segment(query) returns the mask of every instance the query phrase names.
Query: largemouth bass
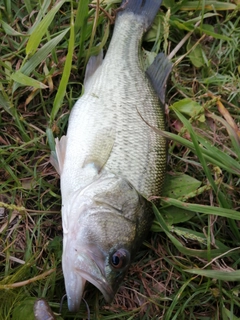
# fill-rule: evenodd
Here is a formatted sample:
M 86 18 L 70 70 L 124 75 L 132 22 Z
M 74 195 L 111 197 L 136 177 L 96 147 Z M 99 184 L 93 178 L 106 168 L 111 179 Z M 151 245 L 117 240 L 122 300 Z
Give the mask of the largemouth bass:
M 165 124 L 163 107 L 165 96 L 166 81 L 171 70 L 171 64 L 163 54 L 158 55 L 151 66 L 144 72 L 140 53 L 142 36 L 150 26 L 161 4 L 161 0 L 125 0 L 118 12 L 110 45 L 104 59 L 101 52 L 97 57 L 91 57 L 87 66 L 84 84 L 84 93 L 74 106 L 70 114 L 67 133 L 60 141 L 56 138 L 56 159 L 55 166 L 60 174 L 62 203 L 63 244 L 62 266 L 70 311 L 78 311 L 86 281 L 90 282 L 101 291 L 107 302 L 111 302 L 123 279 L 135 254 L 150 228 L 153 217 L 151 205 L 146 199 L 160 195 L 165 175 L 166 159 L 166 141 L 153 128 L 164 130 Z

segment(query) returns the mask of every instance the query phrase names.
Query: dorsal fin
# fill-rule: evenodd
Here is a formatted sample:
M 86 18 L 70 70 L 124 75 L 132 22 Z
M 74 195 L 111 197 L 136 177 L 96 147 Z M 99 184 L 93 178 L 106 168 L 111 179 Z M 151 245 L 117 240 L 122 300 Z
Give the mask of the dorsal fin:
M 60 176 L 63 168 L 65 158 L 66 150 L 67 137 L 64 135 L 63 135 L 60 140 L 57 137 L 55 140 L 55 151 L 51 151 L 50 161 L 51 163 L 55 168 Z
M 166 103 L 165 102 L 165 94 L 167 82 L 169 76 L 172 69 L 172 64 L 168 58 L 163 54 L 165 53 L 159 53 L 155 58 L 153 62 L 148 68 L 146 71 L 146 73 L 150 79 L 151 83 L 157 94 L 162 104 Z

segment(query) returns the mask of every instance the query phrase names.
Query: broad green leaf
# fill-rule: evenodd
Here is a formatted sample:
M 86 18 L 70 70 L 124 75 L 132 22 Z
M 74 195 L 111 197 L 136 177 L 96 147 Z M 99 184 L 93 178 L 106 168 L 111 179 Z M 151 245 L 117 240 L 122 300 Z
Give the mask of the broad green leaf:
M 157 54 L 155 52 L 151 52 L 144 49 L 142 49 L 143 67 L 145 71 L 153 62 Z
M 193 100 L 188 98 L 186 98 L 176 102 L 171 106 L 169 108 L 175 109 L 180 112 L 192 118 L 197 118 L 199 121 L 204 122 L 205 120 L 204 112 L 204 108 L 199 104 Z
M 174 225 L 176 224 L 185 222 L 189 220 L 193 217 L 195 216 L 195 212 L 191 212 L 191 211 L 180 208 L 176 208 L 175 206 L 169 206 L 165 208 L 161 208 L 161 213 L 163 216 L 165 220 L 168 225 Z
M 19 71 L 17 71 L 11 75 L 11 78 L 15 81 L 25 86 L 29 86 L 40 89 L 46 89 L 47 87 L 46 85 L 41 82 L 34 79 L 26 75 Z
M 240 281 L 240 270 L 229 271 L 229 270 L 224 271 L 222 270 L 214 270 L 196 269 L 191 269 L 187 270 L 184 270 L 187 272 L 196 274 L 220 280 L 227 281 Z
M 199 44 L 198 43 L 195 47 L 193 43 L 189 42 L 188 41 L 187 48 L 188 52 L 190 49 L 190 53 L 188 55 L 192 63 L 195 67 L 199 68 L 205 65 L 206 65 L 204 57 L 202 57 L 206 54 L 203 51 L 202 46 Z
M 166 176 L 163 193 L 161 194 L 165 197 L 179 198 L 180 197 L 185 196 L 190 193 L 195 191 L 200 187 L 201 183 L 201 182 L 192 177 L 188 175 L 184 174 L 173 175 L 167 174 Z
M 68 53 L 66 59 L 62 76 L 58 89 L 56 96 L 54 100 L 53 106 L 50 117 L 50 122 L 51 124 L 54 120 L 56 115 L 61 106 L 63 99 L 65 95 L 66 89 L 68 82 L 71 70 L 73 53 L 74 51 L 75 35 L 74 28 L 73 9 L 72 11 L 71 18 L 70 37 L 68 47 Z
M 61 0 L 50 10 L 40 23 L 36 26 L 31 35 L 28 41 L 26 48 L 26 53 L 27 55 L 35 53 L 43 36 L 46 32 L 49 26 L 53 20 L 55 15 L 66 0 Z
M 33 55 L 19 70 L 20 71 L 24 74 L 26 75 L 30 75 L 30 74 L 40 63 L 46 59 L 48 55 L 56 46 L 63 38 L 69 30 L 69 28 L 65 30 L 56 37 L 51 40 L 48 42 Z M 20 84 L 14 83 L 13 88 L 13 92 L 18 88 Z

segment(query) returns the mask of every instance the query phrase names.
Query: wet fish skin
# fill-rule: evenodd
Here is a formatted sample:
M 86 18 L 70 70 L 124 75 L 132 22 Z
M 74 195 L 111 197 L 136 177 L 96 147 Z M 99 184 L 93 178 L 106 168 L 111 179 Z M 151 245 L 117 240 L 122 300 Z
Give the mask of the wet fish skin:
M 145 199 L 151 196 L 160 195 L 165 174 L 166 158 L 166 140 L 152 129 L 165 129 L 164 114 L 159 98 L 164 103 L 164 91 L 171 65 L 164 56 L 159 56 L 152 69 L 160 68 L 160 72 L 152 72 L 150 68 L 147 73 L 143 71 L 140 54 L 140 47 L 142 36 L 151 23 L 161 4 L 161 0 L 129 0 L 123 2 L 122 8 L 117 17 L 112 39 L 104 61 L 101 55 L 91 58 L 87 68 L 84 86 L 84 93 L 72 109 L 69 120 L 67 135 L 56 141 L 57 168 L 61 178 L 63 234 L 63 250 L 62 263 L 69 310 L 78 311 L 86 281 L 93 283 L 103 294 L 107 302 L 111 302 L 124 277 L 135 254 L 150 227 L 153 216 L 150 203 Z

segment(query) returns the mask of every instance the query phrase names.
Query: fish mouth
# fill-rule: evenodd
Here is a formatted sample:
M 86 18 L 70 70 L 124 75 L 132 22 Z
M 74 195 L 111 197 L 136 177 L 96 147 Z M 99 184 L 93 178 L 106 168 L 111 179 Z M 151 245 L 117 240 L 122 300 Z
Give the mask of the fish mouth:
M 66 290 L 68 303 L 68 308 L 70 312 L 76 312 L 79 310 L 85 286 L 87 280 L 100 290 L 104 297 L 109 304 L 113 300 L 115 293 L 107 281 L 101 270 L 101 266 L 99 266 L 94 260 L 89 257 L 89 254 L 85 252 L 80 252 L 82 253 L 77 255 L 74 265 L 75 266 L 71 265 L 71 261 L 63 258 L 63 261 L 68 262 L 64 264 L 63 270 Z
M 111 303 L 115 294 L 112 289 L 109 285 L 106 280 L 103 276 L 100 278 L 94 278 L 93 275 L 87 273 L 83 271 L 81 272 L 80 273 L 82 278 L 94 285 L 94 286 L 100 290 L 104 297 L 107 303 Z

